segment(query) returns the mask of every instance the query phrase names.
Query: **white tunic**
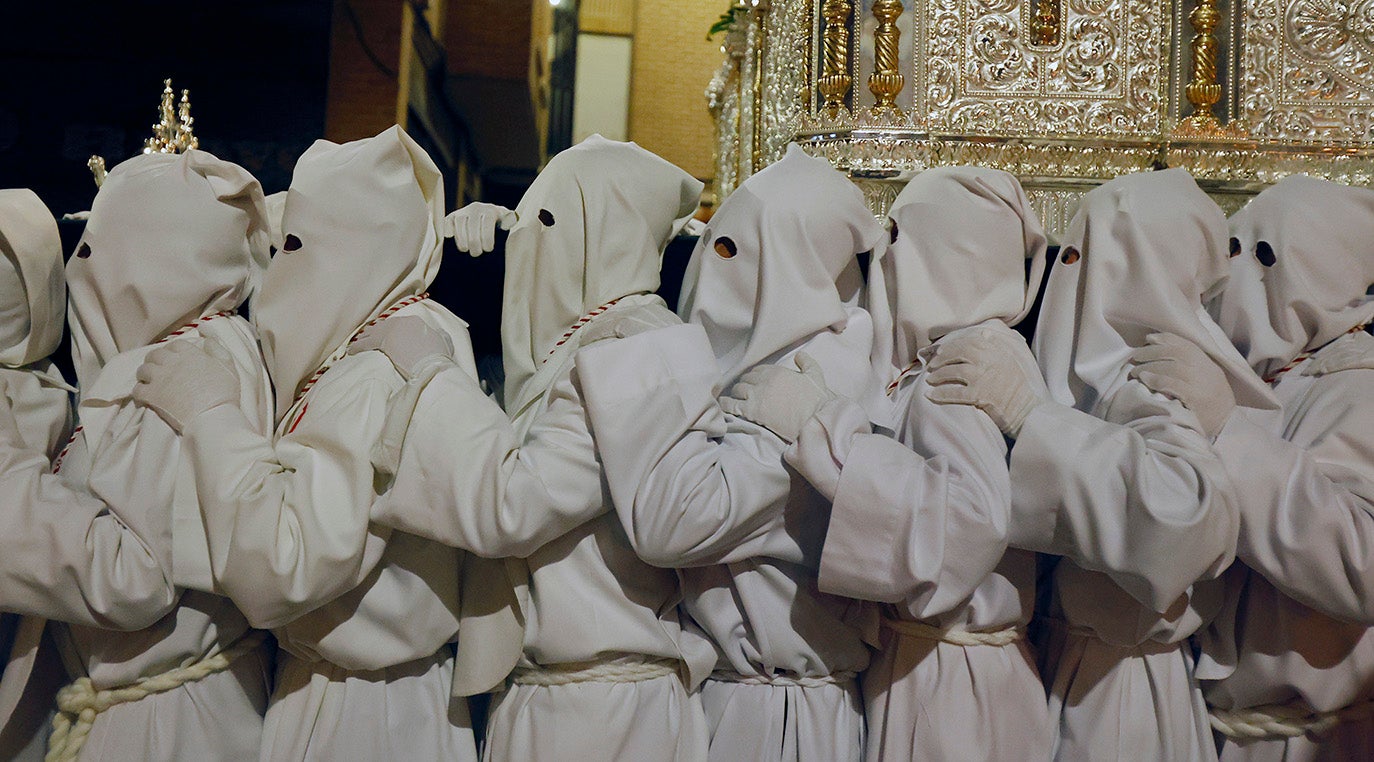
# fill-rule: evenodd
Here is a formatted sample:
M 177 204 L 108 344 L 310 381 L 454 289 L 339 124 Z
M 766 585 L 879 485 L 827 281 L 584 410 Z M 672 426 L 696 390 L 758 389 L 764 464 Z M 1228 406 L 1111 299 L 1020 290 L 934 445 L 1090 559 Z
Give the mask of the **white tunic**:
M 1240 561 L 1228 576 L 1226 606 L 1216 624 L 1198 637 L 1203 653 L 1199 668 L 1208 702 L 1221 709 L 1238 710 L 1290 703 L 1297 712 L 1330 712 L 1374 702 L 1374 638 L 1368 625 L 1374 624 L 1374 462 L 1368 450 L 1374 419 L 1374 337 L 1361 332 L 1341 338 L 1281 377 L 1275 389 L 1284 407 L 1284 418 L 1271 424 L 1247 419 L 1228 426 L 1215 445 L 1238 490 L 1241 510 Z M 1374 755 L 1374 713 L 1367 712 L 1324 733 L 1254 740 L 1228 739 L 1222 750 L 1222 760 L 1364 759 Z M 1310 372 L 1336 358 L 1341 360 L 1334 371 Z
M 427 759 L 473 759 L 476 753 L 465 700 L 449 701 L 453 642 L 457 628 L 458 552 L 369 522 L 368 514 L 375 499 L 371 453 L 383 427 L 387 400 L 404 382 L 394 366 L 380 353 L 368 352 L 335 361 L 279 423 L 276 441 L 253 428 L 238 409 L 224 405 L 196 418 L 183 434 L 194 466 L 215 580 L 255 626 L 272 629 L 283 652 L 260 753 L 263 760 L 406 758 Z M 441 319 L 449 313 L 422 301 L 395 313 L 425 315 L 452 334 L 456 346 L 466 347 L 466 331 Z M 442 706 L 450 712 L 436 721 L 434 710 Z
M 177 435 L 154 412 L 134 405 L 129 398 L 137 369 L 152 346 L 115 355 L 84 392 L 78 412 L 82 427 L 61 464 L 59 478 L 68 490 L 85 493 L 109 508 L 107 516 L 127 528 L 107 542 L 120 560 L 98 569 L 111 576 L 105 584 L 127 596 L 142 589 L 146 600 L 119 613 L 121 617 L 144 616 L 143 621 L 96 621 L 48 613 L 51 628 L 70 675 L 89 677 L 97 690 L 132 685 L 135 681 L 199 662 L 236 645 L 249 631 L 248 623 L 228 599 L 195 587 L 193 569 L 208 565 L 202 549 L 198 556 L 175 553 L 174 543 L 203 548 L 203 544 L 176 531 L 177 516 L 195 515 L 198 503 L 194 474 Z M 237 659 L 229 669 L 169 691 L 116 706 L 99 715 L 82 750 L 82 759 L 178 760 L 194 757 L 234 760 L 253 759 L 258 747 L 270 681 L 270 651 L 263 647 Z M 228 350 L 239 378 L 242 406 L 259 431 L 270 423 L 270 393 L 251 327 L 241 318 L 226 315 L 184 333 L 181 340 L 198 341 L 211 336 Z M 124 547 L 135 542 L 145 550 L 133 553 Z M 119 634 L 110 628 L 144 627 Z
M 617 512 L 637 552 L 652 563 L 680 568 L 686 612 L 717 647 L 717 676 L 701 689 L 712 731 L 711 759 L 859 759 L 864 745 L 862 703 L 854 676 L 868 666 L 869 652 L 863 633 L 876 631 L 876 610 L 857 601 L 820 592 L 815 579 L 830 503 L 801 477 L 793 478 L 781 460 L 786 444 L 762 427 L 721 413 L 712 389 L 719 375 L 709 343 L 697 325 L 663 329 L 585 351 L 577 363 L 589 400 L 589 411 Z M 829 333 L 802 346 L 824 364 Z
M 0 570 L 0 591 L 16 591 L 37 611 L 52 599 L 37 576 L 51 575 L 55 549 L 76 550 L 60 538 L 75 536 L 54 525 L 82 515 L 80 495 L 56 495 L 53 501 L 39 501 L 29 493 L 48 470 L 48 460 L 33 457 L 34 452 L 52 458 L 65 443 L 71 424 L 71 406 L 68 392 L 24 368 L 0 367 L 21 441 L 0 445 L 0 490 L 6 497 L 0 501 L 0 523 L 6 528 L 0 543 L 0 557 L 7 562 Z M 55 692 L 67 678 L 50 643 L 43 647 L 44 617 L 0 612 L 0 719 L 0 758 L 19 760 L 42 760 Z M 108 578 L 90 560 L 72 565 L 87 583 Z M 96 531 L 94 536 L 118 537 L 117 522 L 108 514 L 103 522 L 110 531 Z M 84 500 L 88 521 L 105 509 L 94 500 Z M 74 593 L 99 590 L 100 584 L 82 584 L 60 586 Z M 17 600 L 0 592 L 0 609 L 11 611 L 18 608 Z M 120 608 L 124 602 L 117 595 L 102 599 L 101 609 Z M 47 377 L 59 374 L 50 361 L 33 365 Z M 54 478 L 45 489 L 60 493 Z
M 1013 495 L 1012 546 L 1064 556 L 1055 571 L 1050 636 L 1044 647 L 1042 673 L 1050 687 L 1050 714 L 1057 727 L 1056 757 L 1065 760 L 1110 758 L 1209 759 L 1215 755 L 1186 639 L 1215 611 L 1217 590 L 1194 590 L 1195 581 L 1218 577 L 1232 560 L 1236 520 L 1227 480 L 1191 412 L 1131 381 L 1118 391 L 1105 421 L 1066 407 L 1045 405 L 1032 412 L 1010 454 Z M 1130 718 L 1119 723 L 1103 723 L 1102 717 Z
M 926 624 L 936 630 L 987 633 L 1026 627 L 1034 607 L 1036 562 L 1033 553 L 1007 549 L 1011 499 L 1005 439 L 985 414 L 971 407 L 935 405 L 925 397 L 924 372 L 917 372 L 894 391 L 893 409 L 903 409 L 894 438 L 871 432 L 867 415 L 856 404 L 838 399 L 826 405 L 809 421 L 785 457 L 814 484 L 834 485 L 834 500 L 820 566 L 820 588 L 826 592 L 885 603 L 885 618 Z M 874 660 L 863 677 L 863 693 L 868 717 L 868 759 L 953 759 L 1020 760 L 1048 757 L 1052 737 L 1043 688 L 1029 649 L 1022 638 L 1007 646 L 985 645 L 962 646 L 932 638 L 901 634 L 900 623 L 883 627 Z

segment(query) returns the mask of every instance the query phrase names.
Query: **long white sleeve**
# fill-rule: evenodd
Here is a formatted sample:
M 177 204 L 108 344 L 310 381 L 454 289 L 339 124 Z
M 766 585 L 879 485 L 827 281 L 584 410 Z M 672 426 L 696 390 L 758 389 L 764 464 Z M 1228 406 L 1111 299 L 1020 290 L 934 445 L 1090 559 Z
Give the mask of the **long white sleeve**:
M 582 400 L 573 380 L 564 375 L 549 391 L 547 405 L 529 429 L 522 443 L 503 410 L 482 393 L 475 380 L 457 366 L 451 365 L 438 372 L 425 386 L 411 416 L 395 477 L 388 494 L 378 501 L 372 513 L 375 522 L 485 557 L 526 557 L 542 546 L 605 512 L 599 464 Z
M 910 410 L 901 436 L 908 444 L 868 432 L 868 418 L 855 403 L 838 400 L 822 408 L 805 427 L 786 459 L 805 476 L 828 467 L 828 462 L 841 464 L 818 580 L 822 591 L 861 599 L 904 604 L 922 618 L 938 616 L 964 604 L 1002 559 L 1006 546 L 1011 497 L 1004 438 L 989 418 L 974 407 L 932 404 L 925 396 L 923 382 L 911 391 Z
M 196 418 L 182 434 L 194 466 L 215 579 L 254 626 L 275 628 L 311 611 L 358 586 L 379 562 L 390 532 L 369 524 L 369 513 L 375 496 L 371 452 L 382 428 L 388 396 L 403 384 L 392 364 L 377 352 L 340 359 L 317 383 L 292 428 L 275 442 L 256 432 L 236 406 L 220 406 Z
M 0 435 L 0 577 L 0 609 L 86 626 L 117 630 L 136 630 L 147 627 L 172 610 L 179 596 L 163 557 L 151 543 L 94 496 L 68 487 L 52 471 L 45 455 L 17 447 L 14 438 Z M 157 518 L 132 522 L 140 526 L 155 526 Z
M 1289 440 L 1240 415 L 1233 417 L 1216 441 L 1216 448 L 1237 489 L 1242 521 L 1237 555 L 1283 593 L 1316 610 L 1338 619 L 1374 625 L 1374 370 L 1351 369 L 1317 378 L 1299 401 L 1301 409 L 1290 412 Z
M 1230 486 L 1210 445 L 1199 432 L 1195 418 L 1179 404 L 1153 394 L 1132 380 L 1116 394 L 1109 416 L 1120 424 L 1058 405 L 1045 404 L 1033 410 L 1010 454 L 1013 505 L 1011 546 L 1068 557 L 1085 569 L 1105 573 L 1132 597 L 1155 612 L 1167 612 L 1194 582 L 1219 576 L 1234 559 L 1238 516 Z
M 715 399 L 716 362 L 704 332 L 696 325 L 680 325 L 593 345 L 580 351 L 576 364 L 597 445 L 616 509 L 636 552 L 650 564 L 667 567 L 708 566 L 764 555 L 796 563 L 817 563 L 819 559 L 803 559 L 802 544 L 787 535 L 785 512 L 792 480 L 781 459 L 784 443 L 769 432 L 742 420 L 727 419 Z

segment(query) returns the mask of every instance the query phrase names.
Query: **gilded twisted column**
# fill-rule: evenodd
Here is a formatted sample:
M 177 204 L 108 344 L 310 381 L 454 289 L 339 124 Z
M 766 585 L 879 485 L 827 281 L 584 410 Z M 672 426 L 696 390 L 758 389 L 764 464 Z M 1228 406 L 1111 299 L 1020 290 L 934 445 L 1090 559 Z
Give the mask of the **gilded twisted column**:
M 868 87 L 875 97 L 875 102 L 871 112 L 874 116 L 891 116 L 899 118 L 905 116 L 896 103 L 896 98 L 904 86 L 904 78 L 900 71 L 900 31 L 895 22 L 903 12 L 901 0 L 876 0 L 871 11 L 878 23 L 875 32 L 875 63 L 874 72 L 869 78 Z
M 1060 13 L 1060 0 L 1037 0 L 1036 9 L 1031 25 L 1032 40 L 1035 45 L 1047 46 L 1057 44 L 1059 37 Z
M 821 110 L 829 119 L 837 119 L 845 108 L 844 100 L 851 86 L 851 78 L 848 72 L 850 33 L 848 25 L 852 7 L 850 0 L 826 0 L 820 11 L 825 21 L 823 74 L 816 82 L 823 99 Z
M 1185 94 L 1193 109 L 1192 115 L 1180 124 L 1175 133 L 1187 136 L 1222 136 L 1228 132 L 1220 123 L 1213 111 L 1215 104 L 1219 102 L 1222 95 L 1222 87 L 1218 81 L 1218 68 L 1219 44 L 1214 34 L 1222 19 L 1217 0 L 1198 0 L 1197 4 L 1187 17 L 1195 33 L 1191 41 L 1192 65 L 1190 81 L 1185 88 Z

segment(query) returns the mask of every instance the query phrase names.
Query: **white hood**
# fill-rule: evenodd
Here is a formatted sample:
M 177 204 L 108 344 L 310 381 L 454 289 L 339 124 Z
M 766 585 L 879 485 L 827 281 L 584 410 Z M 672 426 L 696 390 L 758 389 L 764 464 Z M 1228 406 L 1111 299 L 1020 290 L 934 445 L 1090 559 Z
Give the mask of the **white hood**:
M 51 355 L 61 341 L 66 297 L 60 237 L 54 217 L 36 194 L 26 189 L 0 190 L 0 268 L 0 366 L 15 368 L 32 364 Z
M 515 416 L 545 390 L 526 387 L 565 331 L 590 311 L 610 301 L 634 294 L 652 294 L 659 286 L 662 251 L 696 210 L 703 185 L 675 165 L 634 144 L 617 142 L 595 135 L 551 158 L 517 206 L 518 221 L 507 239 L 501 329 L 505 375 L 504 399 L 508 414 Z
M 304 382 L 320 368 L 343 356 L 351 338 L 368 322 L 400 300 L 423 293 L 437 274 L 442 256 L 443 182 L 440 171 L 423 149 L 399 127 L 392 127 L 377 136 L 340 145 L 324 140 L 317 141 L 297 160 L 282 219 L 282 244 L 265 272 L 261 294 L 255 301 L 253 319 L 258 330 L 267 367 L 274 384 L 278 421 L 287 414 Z
M 870 309 L 877 328 L 873 365 L 875 377 L 886 386 L 912 365 L 918 353 L 949 332 L 995 319 L 1014 327 L 1032 308 L 1044 273 L 1047 237 L 1016 177 L 998 170 L 968 167 L 930 169 L 915 176 L 896 197 L 890 211 L 890 243 L 869 272 Z
M 113 168 L 96 196 L 84 234 L 66 268 L 73 356 L 79 385 L 85 393 L 103 366 L 120 353 L 151 344 L 199 317 L 237 308 L 247 299 L 268 256 L 268 228 L 260 184 L 245 169 L 200 150 L 184 153 L 139 155 Z
M 1225 371 L 1240 404 L 1265 409 L 1275 407 L 1269 391 L 1202 307 L 1225 284 L 1227 255 L 1225 216 L 1183 168 L 1123 176 L 1087 193 L 1064 238 L 1059 263 L 1051 270 L 1033 346 L 1054 400 L 1093 413 L 1126 382 L 1131 351 L 1145 345 L 1147 334 L 1158 332 L 1173 333 L 1199 346 Z
M 1305 351 L 1319 348 L 1349 329 L 1374 318 L 1374 304 L 1365 295 L 1374 278 L 1374 192 L 1299 175 L 1286 178 L 1260 194 L 1231 218 L 1231 234 L 1234 238 L 1229 284 L 1211 306 L 1212 314 L 1256 372 L 1267 377 Z
M 843 331 L 849 320 L 849 308 L 858 303 L 863 283 L 856 256 L 873 249 L 886 234 L 866 205 L 857 186 L 823 159 L 812 158 L 793 144 L 783 159 L 749 178 L 723 202 L 702 235 L 686 271 L 678 313 L 686 320 L 704 327 L 722 371 L 722 390 L 756 364 L 774 361 L 825 331 Z

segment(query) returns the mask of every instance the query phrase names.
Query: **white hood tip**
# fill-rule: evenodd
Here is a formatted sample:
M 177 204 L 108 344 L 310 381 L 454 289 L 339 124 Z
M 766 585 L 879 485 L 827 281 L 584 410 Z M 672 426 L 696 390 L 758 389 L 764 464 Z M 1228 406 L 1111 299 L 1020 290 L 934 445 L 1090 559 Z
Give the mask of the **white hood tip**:
M 1374 279 L 1374 191 L 1294 174 L 1262 192 L 1231 217 L 1229 229 L 1233 240 L 1229 283 L 1211 305 L 1211 312 L 1256 371 L 1267 377 L 1304 352 L 1314 350 L 1374 316 L 1374 303 L 1365 295 Z
M 55 218 L 38 196 L 29 189 L 0 189 L 0 250 L 12 269 L 2 277 L 15 280 L 4 291 L 7 303 L 0 306 L 6 320 L 25 321 L 26 326 L 0 327 L 0 334 L 6 339 L 0 347 L 0 366 L 19 367 L 39 361 L 55 351 L 61 339 L 66 298 L 61 242 Z
M 194 319 L 239 307 L 248 299 L 269 256 L 269 227 L 260 183 L 243 168 L 198 149 L 181 154 L 149 154 L 132 157 L 111 170 L 95 199 L 81 242 L 66 268 L 74 358 L 81 387 L 89 387 L 101 367 L 119 353 L 146 346 Z
M 280 220 L 282 245 L 265 272 L 261 294 L 254 303 L 254 320 L 276 391 L 279 418 L 286 414 L 305 379 L 344 353 L 349 340 L 362 326 L 399 301 L 422 293 L 437 275 L 442 258 L 444 191 L 442 174 L 430 156 L 400 126 L 393 126 L 372 137 L 341 144 L 319 139 L 298 159 Z

